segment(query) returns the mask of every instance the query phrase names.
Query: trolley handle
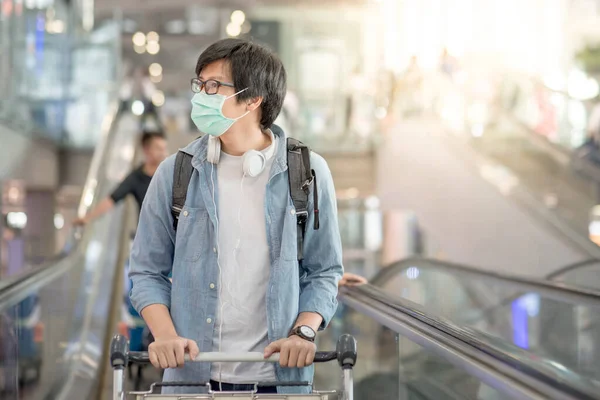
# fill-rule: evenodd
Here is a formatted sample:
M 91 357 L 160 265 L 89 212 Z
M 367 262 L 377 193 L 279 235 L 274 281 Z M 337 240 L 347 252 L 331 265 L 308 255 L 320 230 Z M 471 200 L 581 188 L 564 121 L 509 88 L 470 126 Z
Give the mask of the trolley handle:
M 185 354 L 185 361 L 188 362 L 270 362 L 275 363 L 279 362 L 280 356 L 278 353 L 274 354 L 268 358 L 264 358 L 263 353 L 257 352 L 224 353 L 214 352 L 201 352 L 195 359 L 191 359 L 190 354 Z M 150 362 L 148 352 L 129 352 L 128 357 L 128 362 L 134 364 L 149 364 Z M 338 359 L 338 353 L 335 351 L 328 351 L 326 352 L 317 352 L 315 355 L 314 362 L 316 363 L 333 361 Z
M 122 369 L 131 363 L 140 364 L 146 364 L 150 363 L 148 352 L 130 352 L 128 339 L 121 335 L 115 335 L 112 340 L 111 345 L 111 364 L 114 369 Z M 351 368 L 356 363 L 356 340 L 350 335 L 346 334 L 341 336 L 338 341 L 336 351 L 320 351 L 315 354 L 314 362 L 319 363 L 337 360 L 342 367 L 346 366 Z M 202 352 L 193 360 L 186 354 L 185 361 L 202 362 L 279 362 L 279 354 L 277 353 L 265 359 L 263 354 L 259 352 L 239 353 Z

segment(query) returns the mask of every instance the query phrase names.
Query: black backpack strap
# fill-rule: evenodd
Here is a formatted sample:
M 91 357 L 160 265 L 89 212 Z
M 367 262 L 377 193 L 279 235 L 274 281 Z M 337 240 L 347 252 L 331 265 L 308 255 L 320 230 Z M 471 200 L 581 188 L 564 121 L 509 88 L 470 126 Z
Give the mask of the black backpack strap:
M 310 165 L 310 151 L 308 147 L 296 139 L 292 138 L 287 138 L 287 153 L 288 175 L 290 190 L 290 194 L 295 210 L 297 221 L 297 257 L 300 262 L 303 258 L 303 244 L 306 227 L 306 222 L 308 219 L 308 198 L 310 187 L 315 181 L 315 174 Z M 314 229 L 319 229 L 318 204 L 316 185 L 313 189 L 314 203 Z
M 189 184 L 193 170 L 192 163 L 192 155 L 186 153 L 182 151 L 179 151 L 176 157 L 174 169 L 172 195 L 172 202 L 171 211 L 173 218 L 173 226 L 176 231 L 180 214 L 185 204 Z

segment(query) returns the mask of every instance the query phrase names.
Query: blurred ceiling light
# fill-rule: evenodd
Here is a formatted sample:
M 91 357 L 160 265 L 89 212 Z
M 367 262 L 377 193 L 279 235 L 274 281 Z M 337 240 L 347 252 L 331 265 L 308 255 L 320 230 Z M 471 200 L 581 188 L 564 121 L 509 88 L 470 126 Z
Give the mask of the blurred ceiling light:
M 235 37 L 239 36 L 241 32 L 241 28 L 240 25 L 238 25 L 232 22 L 231 22 L 227 25 L 226 30 L 226 32 L 229 36 L 234 37 Z
M 160 44 L 159 46 L 158 42 L 149 42 L 146 46 L 146 50 L 149 54 L 154 55 L 158 54 L 160 50 Z
M 55 20 L 53 23 L 53 27 L 54 33 L 63 33 L 65 29 L 65 25 L 63 21 L 61 20 Z
M 162 75 L 163 70 L 162 66 L 158 63 L 152 63 L 149 67 L 149 72 L 151 76 L 158 76 Z
M 150 81 L 153 83 L 159 83 L 161 82 L 163 77 L 161 76 L 163 75 L 160 75 L 156 76 L 152 76 L 150 77 Z
M 157 32 L 151 31 L 146 35 L 146 39 L 148 43 L 153 42 L 158 42 L 159 40 L 159 36 Z
M 46 31 L 51 34 L 56 34 L 65 32 L 64 31 L 65 25 L 63 21 L 61 20 L 51 20 L 53 21 L 48 21 L 46 24 Z
M 141 116 L 144 112 L 145 108 L 143 102 L 137 100 L 132 103 L 132 105 L 131 110 L 133 114 L 137 116 Z
M 144 33 L 142 32 L 136 32 L 132 37 L 133 44 L 136 46 L 144 46 L 146 43 L 146 37 Z
M 243 34 L 247 34 L 251 31 L 252 27 L 251 23 L 249 21 L 245 21 L 241 26 L 241 33 Z
M 8 227 L 16 229 L 24 229 L 27 223 L 27 216 L 25 212 L 8 212 L 6 218 Z
M 164 28 L 167 33 L 172 34 L 181 34 L 185 32 L 186 30 L 186 25 L 185 21 L 181 20 L 173 20 L 166 23 L 165 24 Z
M 16 203 L 20 200 L 21 196 L 21 190 L 17 187 L 13 186 L 8 189 L 7 193 L 8 201 L 11 203 Z
M 146 52 L 146 47 L 144 46 L 140 46 L 134 45 L 134 51 L 139 54 L 142 54 Z
M 63 228 L 65 224 L 65 221 L 63 215 L 59 213 L 56 213 L 54 216 L 54 225 L 57 230 L 59 230 Z
M 245 14 L 244 12 L 240 10 L 235 10 L 237 11 L 233 11 L 231 15 L 231 22 L 237 25 L 241 25 L 240 26 L 245 22 L 246 18 Z
M 161 107 L 165 102 L 165 96 L 163 92 L 159 90 L 152 95 L 152 103 L 157 107 Z

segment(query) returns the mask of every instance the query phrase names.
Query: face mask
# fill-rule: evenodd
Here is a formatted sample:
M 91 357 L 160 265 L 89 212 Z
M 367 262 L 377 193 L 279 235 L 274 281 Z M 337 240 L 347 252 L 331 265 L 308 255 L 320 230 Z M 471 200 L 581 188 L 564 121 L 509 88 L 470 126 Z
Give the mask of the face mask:
M 238 120 L 247 115 L 250 111 L 237 118 L 228 118 L 224 116 L 222 111 L 223 105 L 226 100 L 248 89 L 244 89 L 228 97 L 218 94 L 208 95 L 203 91 L 195 94 L 191 101 L 192 105 L 191 118 L 199 130 L 204 133 L 216 137 L 221 136 Z

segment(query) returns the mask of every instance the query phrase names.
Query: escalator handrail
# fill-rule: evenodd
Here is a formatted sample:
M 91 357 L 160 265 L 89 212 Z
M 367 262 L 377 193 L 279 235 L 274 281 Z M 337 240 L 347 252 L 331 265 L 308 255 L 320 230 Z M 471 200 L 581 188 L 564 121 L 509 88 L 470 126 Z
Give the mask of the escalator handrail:
M 587 304 L 595 306 L 600 306 L 600 291 L 589 288 L 574 286 L 558 282 L 482 270 L 468 266 L 450 262 L 420 257 L 411 257 L 394 263 L 391 265 L 382 269 L 370 282 L 375 285 L 386 282 L 393 277 L 413 266 L 420 268 L 427 268 L 443 270 L 453 274 L 460 274 L 479 279 L 493 280 L 497 283 L 509 285 L 514 289 L 519 289 L 528 292 L 535 292 L 563 301 L 579 304 Z
M 547 275 L 546 278 L 548 280 L 553 281 L 558 279 L 566 274 L 578 269 L 582 269 L 590 265 L 596 264 L 600 264 L 600 259 L 591 258 L 582 261 L 567 265 Z
M 358 301 L 371 300 L 378 305 L 379 310 L 388 309 L 387 313 L 398 322 L 410 326 L 414 323 L 421 326 L 420 334 L 429 336 L 425 342 L 417 343 L 425 347 L 429 347 L 426 343 L 434 337 L 445 345 L 457 349 L 470 350 L 471 355 L 483 363 L 489 363 L 490 359 L 494 361 L 492 368 L 500 369 L 514 380 L 525 384 L 534 382 L 535 389 L 546 391 L 547 398 L 565 398 L 552 396 L 551 393 L 571 396 L 577 399 L 600 399 L 598 388 L 591 380 L 553 361 L 540 357 L 490 335 L 468 328 L 459 326 L 445 318 L 428 313 L 424 307 L 405 299 L 391 295 L 372 285 L 366 284 L 354 287 L 344 287 L 340 289 L 340 301 L 347 303 L 351 300 Z M 429 348 L 443 357 L 448 356 L 438 349 Z
M 84 227 L 74 229 L 62 250 L 45 262 L 31 267 L 25 267 L 26 272 L 0 282 L 0 310 L 15 303 L 15 299 L 23 298 L 35 288 L 41 287 L 46 279 L 53 279 L 67 270 L 64 261 L 78 251 L 89 232 Z M 100 138 L 93 155 L 78 209 L 78 216 L 84 216 L 99 195 L 98 190 L 100 179 L 100 169 L 108 155 L 108 145 L 116 133 L 116 127 L 120 114 L 118 100 L 114 100 L 111 105 L 102 125 Z

